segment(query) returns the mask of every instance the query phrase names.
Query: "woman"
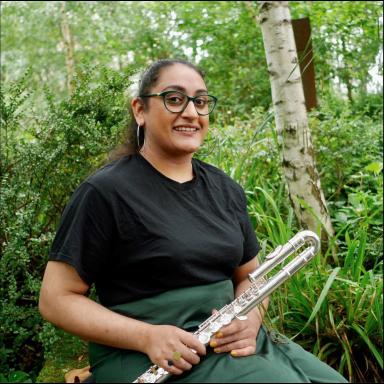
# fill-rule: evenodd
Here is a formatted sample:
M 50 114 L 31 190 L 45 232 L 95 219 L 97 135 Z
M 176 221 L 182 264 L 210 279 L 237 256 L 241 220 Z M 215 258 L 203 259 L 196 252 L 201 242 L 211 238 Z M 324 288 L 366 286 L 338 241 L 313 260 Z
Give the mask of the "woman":
M 257 267 L 256 255 L 259 247 L 247 213 L 245 196 L 241 187 L 218 169 L 193 158 L 207 134 L 209 118 L 217 99 L 209 95 L 202 72 L 191 64 L 182 60 L 159 60 L 143 74 L 138 95 L 131 104 L 137 127 L 137 141 L 136 150 L 105 166 L 79 186 L 65 210 L 53 245 L 43 281 L 39 307 L 44 318 L 67 331 L 90 341 L 90 362 L 96 382 L 132 382 L 154 363 L 175 375 L 168 381 L 189 382 L 274 382 L 345 381 L 340 375 L 292 342 L 279 344 L 273 342 L 261 326 L 264 311 L 256 308 L 250 312 L 245 320 L 236 319 L 219 331 L 206 349 L 191 332 L 217 308 L 224 306 L 249 286 L 247 275 Z M 90 300 L 86 295 L 94 283 L 100 303 Z

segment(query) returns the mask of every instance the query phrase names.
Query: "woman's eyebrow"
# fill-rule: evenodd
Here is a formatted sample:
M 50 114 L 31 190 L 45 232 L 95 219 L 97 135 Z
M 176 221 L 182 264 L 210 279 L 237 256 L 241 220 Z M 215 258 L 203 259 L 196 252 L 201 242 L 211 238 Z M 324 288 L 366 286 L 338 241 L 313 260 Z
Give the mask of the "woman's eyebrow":
M 164 91 L 168 89 L 177 90 L 185 93 L 186 91 L 187 90 L 183 87 L 178 85 L 170 85 L 168 86 L 161 91 Z M 200 89 L 196 91 L 195 90 L 195 94 L 207 93 L 208 92 L 207 89 Z

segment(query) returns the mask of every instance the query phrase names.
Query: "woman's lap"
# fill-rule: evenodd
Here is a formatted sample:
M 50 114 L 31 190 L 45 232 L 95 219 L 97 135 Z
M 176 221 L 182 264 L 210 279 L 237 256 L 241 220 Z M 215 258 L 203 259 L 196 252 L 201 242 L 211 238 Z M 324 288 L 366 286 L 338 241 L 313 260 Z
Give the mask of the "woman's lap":
M 335 382 L 347 382 L 340 374 L 295 343 L 284 337 L 275 337 L 269 333 L 262 327 L 257 338 L 257 345 L 256 354 L 245 357 L 233 357 L 229 354 L 218 354 L 207 348 L 208 353 L 192 370 L 180 376 L 172 376 L 168 382 L 232 382 L 244 383 L 249 382 L 316 382 L 320 383 Z M 113 307 L 113 311 L 153 324 L 171 324 L 192 332 L 203 321 L 210 315 L 212 308 L 219 308 L 233 300 L 233 287 L 231 282 L 224 281 L 204 286 L 190 287 L 166 292 L 153 297 Z M 145 354 L 126 350 L 120 350 L 109 347 L 90 343 L 90 361 L 96 382 L 132 382 L 149 368 L 151 363 Z
M 263 327 L 259 333 L 257 340 L 257 350 L 255 355 L 244 357 L 233 357 L 229 354 L 217 354 L 210 350 L 206 357 L 202 358 L 201 363 L 185 374 L 171 377 L 167 382 L 192 383 L 236 383 L 263 383 L 267 382 L 276 383 L 324 383 L 347 382 L 340 374 L 294 342 L 288 341 L 276 341 Z M 119 350 L 109 358 L 103 360 L 102 364 L 96 365 L 93 369 L 93 374 L 96 382 L 132 382 L 149 367 L 145 355 Z

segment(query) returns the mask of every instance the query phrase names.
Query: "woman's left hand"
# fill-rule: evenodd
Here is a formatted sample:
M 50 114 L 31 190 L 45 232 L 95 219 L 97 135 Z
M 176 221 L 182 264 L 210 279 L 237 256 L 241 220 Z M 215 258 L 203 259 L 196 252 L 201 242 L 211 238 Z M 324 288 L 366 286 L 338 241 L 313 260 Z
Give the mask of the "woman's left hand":
M 262 323 L 262 317 L 257 307 L 247 314 L 247 319 L 243 320 L 235 319 L 228 325 L 223 327 L 211 338 L 210 345 L 214 350 L 214 352 L 219 353 L 230 352 L 233 357 L 253 355 L 256 350 L 256 338 Z

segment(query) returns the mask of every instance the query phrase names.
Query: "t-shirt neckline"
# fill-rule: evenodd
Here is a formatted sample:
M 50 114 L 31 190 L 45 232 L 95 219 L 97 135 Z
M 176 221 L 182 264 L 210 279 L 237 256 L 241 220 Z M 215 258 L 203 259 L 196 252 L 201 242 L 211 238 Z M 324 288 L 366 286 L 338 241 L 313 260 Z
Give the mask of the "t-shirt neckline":
M 165 175 L 159 171 L 146 159 L 139 153 L 135 155 L 139 161 L 155 176 L 164 183 L 172 188 L 179 190 L 188 190 L 194 188 L 198 184 L 199 176 L 196 163 L 196 159 L 192 158 L 192 165 L 194 177 L 191 180 L 181 183 L 170 178 Z

